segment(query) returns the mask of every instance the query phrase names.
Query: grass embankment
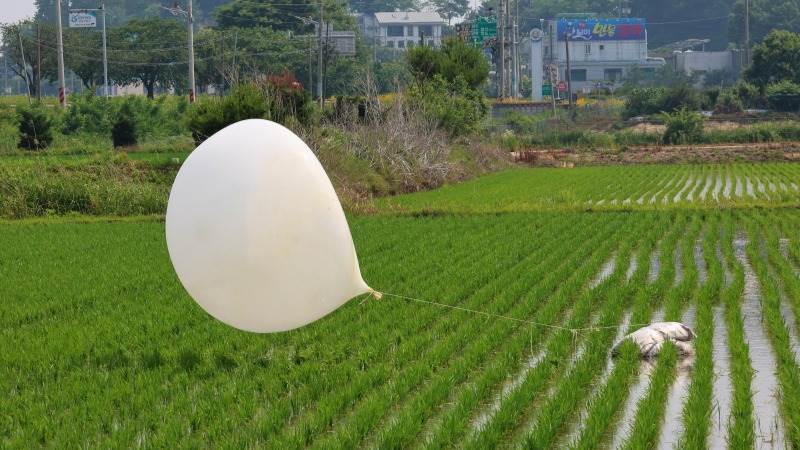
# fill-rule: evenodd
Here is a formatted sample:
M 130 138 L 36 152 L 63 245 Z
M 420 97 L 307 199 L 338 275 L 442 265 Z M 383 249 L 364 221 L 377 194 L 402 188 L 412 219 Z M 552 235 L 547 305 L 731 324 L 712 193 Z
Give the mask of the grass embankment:
M 180 166 L 189 155 L 189 151 L 133 151 L 128 153 L 109 150 L 93 151 L 83 154 L 64 154 L 56 152 L 0 154 L 0 218 L 22 218 L 26 217 L 70 214 L 123 216 L 164 213 L 170 188 Z M 476 175 L 506 167 L 510 164 L 501 153 L 484 144 L 465 141 L 444 144 L 430 167 L 414 167 L 398 176 L 393 168 L 381 166 L 380 159 L 366 152 L 360 155 L 353 153 L 339 141 L 335 139 L 316 138 L 314 148 L 347 210 L 357 212 L 372 211 L 370 201 L 373 197 L 433 188 L 445 183 L 467 179 Z

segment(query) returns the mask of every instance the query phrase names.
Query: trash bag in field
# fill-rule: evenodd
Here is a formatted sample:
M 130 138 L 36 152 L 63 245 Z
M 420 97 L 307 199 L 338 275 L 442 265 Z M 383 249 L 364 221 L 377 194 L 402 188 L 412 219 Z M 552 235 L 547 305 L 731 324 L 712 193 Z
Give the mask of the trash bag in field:
M 620 342 L 616 344 L 612 352 L 613 356 L 617 354 L 622 343 L 627 340 L 631 340 L 639 347 L 641 357 L 646 358 L 657 356 L 665 342 L 669 341 L 674 344 L 680 356 L 692 355 L 694 351 L 691 342 L 694 338 L 694 334 L 691 328 L 679 322 L 657 322 L 637 330 L 624 337 Z

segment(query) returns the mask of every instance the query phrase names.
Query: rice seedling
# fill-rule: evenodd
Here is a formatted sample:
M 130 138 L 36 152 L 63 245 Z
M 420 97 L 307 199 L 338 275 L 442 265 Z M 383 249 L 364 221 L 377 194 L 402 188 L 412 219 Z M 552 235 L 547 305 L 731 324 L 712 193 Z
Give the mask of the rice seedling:
M 774 374 L 780 430 L 788 446 L 800 446 L 800 371 L 797 348 L 800 311 L 800 214 L 795 207 L 800 199 L 800 166 L 785 163 L 682 166 L 590 167 L 569 170 L 518 169 L 430 192 L 377 201 L 378 214 L 348 216 L 365 278 L 377 289 L 439 304 L 403 299 L 356 299 L 314 324 L 287 333 L 260 335 L 238 332 L 211 319 L 191 302 L 172 271 L 164 243 L 163 222 L 157 217 L 132 219 L 69 217 L 0 222 L 0 412 L 0 448 L 77 447 L 457 448 L 652 448 L 675 443 L 682 448 L 704 448 L 727 439 L 729 448 L 750 448 L 762 442 L 759 396 L 754 381 L 755 359 L 748 308 L 756 307 L 764 320 L 758 323 L 775 364 L 760 375 Z M 681 371 L 682 360 L 669 345 L 649 374 L 634 345 L 624 344 L 615 358 L 608 356 L 618 337 L 658 318 L 691 321 L 696 334 L 692 372 Z M 724 356 L 729 367 L 726 412 L 717 418 L 716 359 Z M 756 280 L 762 303 L 747 296 Z M 723 328 L 725 345 L 717 346 Z

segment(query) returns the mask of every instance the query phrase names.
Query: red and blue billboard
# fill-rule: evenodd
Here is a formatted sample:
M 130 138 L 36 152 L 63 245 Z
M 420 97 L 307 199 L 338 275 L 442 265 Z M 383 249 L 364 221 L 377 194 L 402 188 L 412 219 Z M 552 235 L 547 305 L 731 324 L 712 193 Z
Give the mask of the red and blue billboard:
M 644 40 L 646 35 L 646 23 L 645 19 L 639 18 L 618 18 L 598 19 L 559 19 L 557 22 L 557 34 L 559 40 L 564 40 L 566 34 L 569 34 L 571 40 L 580 41 L 625 40 Z

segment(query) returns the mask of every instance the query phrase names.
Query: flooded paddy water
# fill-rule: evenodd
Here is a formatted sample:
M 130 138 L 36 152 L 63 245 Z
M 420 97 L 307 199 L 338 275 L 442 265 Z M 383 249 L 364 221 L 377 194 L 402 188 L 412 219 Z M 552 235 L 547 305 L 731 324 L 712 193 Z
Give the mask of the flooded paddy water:
M 748 260 L 745 249 L 747 244 L 747 239 L 741 236 L 734 239 L 735 257 L 744 269 L 744 278 L 745 282 L 742 309 L 745 336 L 749 346 L 751 362 L 754 372 L 752 385 L 755 422 L 756 447 L 782 449 L 785 445 L 784 427 L 779 408 L 778 394 L 779 388 L 776 374 L 777 364 L 775 355 L 765 331 L 761 302 L 762 298 L 758 280 Z

